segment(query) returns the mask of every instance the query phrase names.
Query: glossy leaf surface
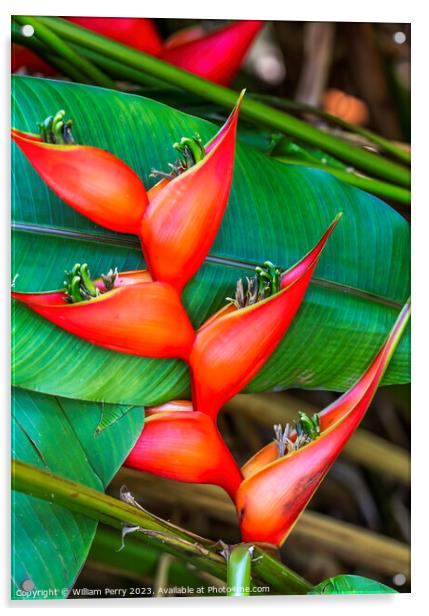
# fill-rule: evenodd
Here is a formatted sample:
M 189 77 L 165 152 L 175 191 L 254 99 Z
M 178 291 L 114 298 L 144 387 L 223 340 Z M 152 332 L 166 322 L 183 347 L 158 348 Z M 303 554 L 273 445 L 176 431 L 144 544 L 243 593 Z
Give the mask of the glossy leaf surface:
M 131 409 L 113 425 L 106 427 L 101 433 L 97 433 L 97 428 L 104 413 L 114 410 L 108 405 L 91 403 L 54 397 L 18 389 L 13 389 L 12 446 L 13 458 L 35 465 L 60 475 L 80 482 L 102 492 L 116 473 L 141 431 L 144 419 L 144 411 L 141 407 Z M 52 594 L 35 598 L 59 599 L 65 597 L 86 559 L 97 525 L 95 521 L 61 507 L 22 493 L 12 491 L 12 596 L 21 599 L 23 590 L 44 591 L 51 588 Z M 120 414 L 121 407 L 116 406 L 116 410 Z

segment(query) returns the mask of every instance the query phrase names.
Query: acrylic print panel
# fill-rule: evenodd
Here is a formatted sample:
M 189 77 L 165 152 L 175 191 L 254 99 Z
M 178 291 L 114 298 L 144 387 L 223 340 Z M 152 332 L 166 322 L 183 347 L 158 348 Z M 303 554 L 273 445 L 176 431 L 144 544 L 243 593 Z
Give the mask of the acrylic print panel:
M 12 209 L 13 385 L 12 598 L 16 600 L 342 594 L 402 593 L 410 590 L 410 87 L 410 25 L 402 23 L 325 23 L 278 21 L 16 16 L 12 17 Z

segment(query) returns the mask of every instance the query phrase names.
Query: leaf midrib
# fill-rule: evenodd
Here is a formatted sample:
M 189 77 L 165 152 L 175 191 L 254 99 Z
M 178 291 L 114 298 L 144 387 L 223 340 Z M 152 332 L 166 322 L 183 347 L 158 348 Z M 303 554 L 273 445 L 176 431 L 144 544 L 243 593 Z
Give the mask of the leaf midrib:
M 12 230 L 23 231 L 21 232 L 53 236 L 96 243 L 108 244 L 111 246 L 126 247 L 134 250 L 140 250 L 140 244 L 138 240 L 132 237 L 118 237 L 106 235 L 99 235 L 95 233 L 78 231 L 56 227 L 51 227 L 32 223 L 12 222 Z M 310 285 L 333 290 L 339 293 L 346 294 L 361 299 L 400 310 L 402 307 L 401 303 L 346 284 L 314 276 L 311 281 Z M 253 270 L 259 263 L 227 257 L 208 255 L 205 260 L 210 263 L 214 263 L 230 267 Z

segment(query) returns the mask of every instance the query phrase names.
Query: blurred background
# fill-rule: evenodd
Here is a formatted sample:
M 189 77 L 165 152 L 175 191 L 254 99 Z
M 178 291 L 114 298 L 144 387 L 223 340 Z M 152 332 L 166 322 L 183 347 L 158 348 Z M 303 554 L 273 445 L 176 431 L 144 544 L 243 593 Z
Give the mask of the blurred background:
M 375 149 L 364 136 L 330 120 L 326 113 L 357 126 L 368 128 L 408 151 L 410 136 L 410 83 L 411 33 L 409 24 L 267 22 L 259 32 L 230 85 L 235 91 L 245 86 L 250 94 L 301 117 L 325 130 L 369 149 Z M 324 481 L 282 549 L 282 558 L 286 564 L 314 583 L 342 573 L 356 574 L 376 579 L 402 592 L 410 591 L 410 386 L 383 387 L 378 393 L 362 424 Z M 210 486 L 182 484 L 122 469 L 110 485 L 108 492 L 118 498 L 121 486 L 126 485 L 141 505 L 156 514 L 208 538 L 233 543 L 240 540 L 233 506 L 221 489 Z M 165 585 L 223 585 L 220 581 L 197 571 L 168 555 L 147 548 L 147 558 L 143 562 L 130 533 L 121 552 L 121 534 L 100 525 L 87 562 L 76 583 L 76 589 L 148 587 L 155 594 Z M 225 407 L 220 417 L 220 429 L 237 461 L 242 464 L 273 438 L 273 425 L 296 419 L 298 411 L 315 412 L 332 402 L 337 394 L 324 391 L 289 390 L 285 392 L 238 396 Z M 118 79 L 119 89 L 137 92 L 220 123 L 225 118 L 225 111 L 186 93 L 148 83 L 146 87 Z M 152 21 L 164 41 L 179 31 L 195 26 L 209 33 L 228 22 L 159 19 Z M 277 146 L 276 136 L 265 132 L 246 134 L 245 122 L 239 138 L 268 152 Z M 32 67 L 19 60 L 16 48 L 13 57 L 15 72 L 41 75 L 40 67 Z M 409 219 L 409 208 L 392 200 L 385 199 Z

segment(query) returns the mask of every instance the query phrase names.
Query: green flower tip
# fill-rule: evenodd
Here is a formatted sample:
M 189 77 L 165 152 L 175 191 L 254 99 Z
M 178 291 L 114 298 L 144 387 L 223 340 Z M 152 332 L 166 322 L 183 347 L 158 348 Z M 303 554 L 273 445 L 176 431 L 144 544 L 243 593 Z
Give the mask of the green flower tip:
M 282 270 L 269 261 L 265 261 L 262 267 L 258 265 L 255 269 L 255 277 L 240 278 L 237 282 L 235 296 L 234 298 L 226 298 L 226 300 L 231 302 L 239 309 L 252 305 L 279 292 L 281 288 L 281 278 Z
M 61 145 L 71 145 L 75 144 L 75 140 L 72 134 L 72 120 L 64 120 L 66 112 L 64 110 L 60 110 L 53 116 L 49 116 L 42 122 L 37 124 L 41 138 L 45 143 Z
M 291 451 L 295 451 L 307 444 L 317 439 L 320 435 L 320 425 L 319 416 L 317 413 L 310 416 L 303 412 L 299 412 L 299 420 L 292 424 L 287 423 L 284 430 L 280 424 L 274 425 L 275 442 L 276 442 L 279 457 L 282 457 Z M 293 433 L 297 433 L 294 441 L 291 437 Z
M 173 144 L 173 148 L 177 151 L 179 156 L 175 163 L 169 163 L 170 171 L 166 172 L 160 171 L 153 169 L 150 174 L 150 177 L 164 177 L 170 179 L 176 177 L 203 160 L 206 154 L 203 142 L 199 135 L 195 134 L 193 138 L 183 137 L 180 141 Z
M 88 301 L 97 297 L 104 293 L 113 289 L 118 272 L 112 269 L 106 274 L 101 275 L 104 284 L 105 290 L 100 290 L 95 284 L 90 275 L 88 264 L 85 263 L 81 265 L 76 263 L 71 271 L 65 271 L 66 280 L 64 280 L 66 299 L 69 303 L 76 303 L 84 301 Z

